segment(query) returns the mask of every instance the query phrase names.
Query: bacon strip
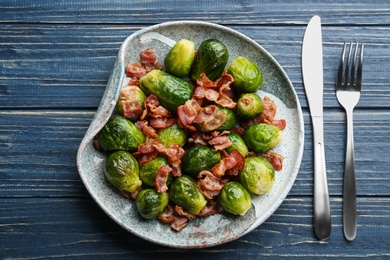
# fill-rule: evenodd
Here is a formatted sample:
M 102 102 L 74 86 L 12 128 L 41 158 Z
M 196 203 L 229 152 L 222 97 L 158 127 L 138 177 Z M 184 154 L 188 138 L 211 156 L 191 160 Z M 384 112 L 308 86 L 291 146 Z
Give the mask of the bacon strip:
M 207 170 L 202 170 L 198 175 L 198 179 L 197 184 L 199 189 L 202 193 L 207 199 L 211 199 L 219 194 L 224 185 L 227 181 L 227 180 L 224 181 L 222 180 L 211 172 Z
M 229 155 L 225 152 L 223 154 L 224 158 L 217 164 L 211 169 L 211 171 L 215 176 L 220 177 L 224 176 L 226 172 L 229 175 L 237 175 L 239 171 L 241 171 L 242 170 L 244 165 L 245 159 L 237 150 L 233 150 Z
M 282 170 L 283 166 L 284 157 L 277 153 L 270 151 L 267 152 L 260 155 L 264 157 L 273 165 L 273 166 L 276 171 L 278 171 Z
M 157 192 L 162 193 L 168 191 L 167 182 L 169 175 L 169 174 L 172 170 L 172 168 L 167 165 L 163 165 L 159 167 L 156 173 L 155 180 L 155 182 L 154 182 Z
M 200 217 L 207 217 L 213 215 L 218 214 L 223 212 L 223 208 L 221 206 L 218 202 L 219 201 L 213 200 L 208 200 L 207 204 L 206 205 L 201 211 L 198 215 Z

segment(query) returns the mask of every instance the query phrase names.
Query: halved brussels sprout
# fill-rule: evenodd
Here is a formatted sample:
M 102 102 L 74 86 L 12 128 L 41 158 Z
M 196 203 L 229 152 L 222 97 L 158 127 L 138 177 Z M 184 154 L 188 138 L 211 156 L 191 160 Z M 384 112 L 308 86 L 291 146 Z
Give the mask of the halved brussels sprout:
M 160 143 L 161 143 L 166 147 L 168 147 L 173 144 L 178 144 L 182 146 L 186 143 L 187 139 L 187 135 L 184 129 L 180 128 L 177 123 L 167 128 L 159 130 L 157 134 L 158 134 L 158 139 Z
M 257 91 L 261 86 L 263 82 L 263 77 L 261 72 L 258 66 L 250 60 L 241 56 L 233 60 L 228 68 L 228 73 L 232 75 L 234 79 L 233 88 L 238 93 L 249 93 Z
M 126 119 L 119 115 L 116 115 L 109 119 L 109 120 L 98 135 L 98 141 L 101 148 L 106 151 L 125 150 L 132 152 L 136 151 L 139 145 L 145 142 L 145 137 L 141 130 L 130 121 Z
M 255 93 L 246 93 L 241 95 L 237 102 L 237 112 L 238 116 L 244 119 L 252 119 L 259 115 L 263 112 L 264 108 L 261 98 Z
M 148 219 L 152 219 L 157 217 L 165 208 L 168 204 L 169 200 L 168 194 L 166 192 L 162 193 L 158 193 L 155 189 L 143 189 L 137 194 L 136 201 L 136 206 L 138 211 L 144 218 Z
M 217 129 L 218 131 L 229 130 L 233 128 L 236 124 L 237 120 L 234 111 L 228 108 L 223 107 L 221 106 L 217 106 L 219 111 L 224 112 L 227 116 L 227 120 Z
M 282 131 L 274 125 L 262 123 L 254 124 L 248 127 L 245 131 L 243 138 L 249 149 L 255 152 L 265 152 L 273 148 L 281 142 L 282 138 Z
M 175 76 L 180 78 L 187 77 L 190 72 L 194 60 L 195 54 L 195 46 L 193 42 L 189 40 L 185 39 L 181 39 L 173 46 L 164 60 L 164 64 L 167 72 Z
M 151 187 L 155 187 L 155 182 L 156 174 L 159 168 L 164 165 L 169 165 L 168 161 L 165 157 L 161 156 L 157 156 L 157 157 L 148 162 L 147 162 L 143 164 L 139 167 L 139 176 L 142 182 L 147 185 Z M 170 173 L 167 182 L 167 186 L 170 182 L 172 178 Z
M 143 91 L 137 86 L 124 86 L 120 91 L 119 98 L 116 105 L 117 113 L 124 117 L 125 118 L 130 120 L 135 121 L 140 117 L 144 109 L 144 102 L 146 98 L 146 97 Z M 130 110 L 134 107 L 138 107 L 140 109 L 134 110 Z
M 169 198 L 176 204 L 182 207 L 189 212 L 194 215 L 198 215 L 203 208 L 207 202 L 202 194 L 198 188 L 197 184 L 191 177 L 184 175 L 175 178 L 170 185 L 168 191 Z
M 226 66 L 229 56 L 228 50 L 225 45 L 218 40 L 214 39 L 210 39 L 203 41 L 199 47 L 195 63 L 193 68 L 191 72 L 191 76 L 193 80 L 197 80 L 202 72 L 206 74 L 209 79 L 214 81 L 220 77 Z
M 242 186 L 239 182 L 231 181 L 226 183 L 220 192 L 218 196 L 218 200 L 223 209 L 227 212 L 231 213 L 235 215 L 239 215 L 243 216 L 250 209 L 251 205 L 251 198 L 250 194 L 243 185 Z
M 259 195 L 264 194 L 270 191 L 272 187 L 275 180 L 275 171 L 271 163 L 266 159 L 260 156 L 256 156 L 252 157 L 247 157 L 245 160 L 244 168 L 239 174 L 239 181 L 251 192 Z
M 137 161 L 129 152 L 125 151 L 117 151 L 108 155 L 108 156 L 105 162 L 104 172 L 106 177 L 109 182 L 117 188 L 122 191 L 127 191 L 131 193 L 135 192 L 141 187 L 142 183 L 139 177 L 139 166 Z
M 219 151 L 214 151 L 214 149 L 206 146 L 198 145 L 200 146 L 195 146 L 187 150 L 182 160 L 182 169 L 184 173 L 189 175 L 194 178 L 197 178 L 198 173 L 203 170 L 207 170 L 212 168 L 215 165 L 221 161 L 221 155 Z
M 231 146 L 225 149 L 228 153 L 230 153 L 234 150 L 236 150 L 244 157 L 246 157 L 248 153 L 248 148 L 243 139 L 237 134 L 233 132 L 232 132 L 227 135 L 232 144 Z
M 169 74 L 160 70 L 152 70 L 152 71 L 143 76 L 139 81 L 140 87 L 146 95 L 153 94 L 157 96 L 162 105 L 172 113 L 176 114 L 177 107 L 184 104 L 188 100 L 192 98 L 193 93 L 193 89 L 192 85 L 188 82 L 182 79 Z

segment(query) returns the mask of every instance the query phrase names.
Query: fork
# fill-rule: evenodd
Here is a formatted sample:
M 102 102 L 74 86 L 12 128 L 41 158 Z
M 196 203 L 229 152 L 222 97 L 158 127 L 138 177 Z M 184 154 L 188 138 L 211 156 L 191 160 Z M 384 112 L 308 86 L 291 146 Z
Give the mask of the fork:
M 344 68 L 344 58 L 347 44 L 345 42 L 342 52 L 339 65 L 336 86 L 336 94 L 338 102 L 344 107 L 347 119 L 347 138 L 345 164 L 344 180 L 343 197 L 343 224 L 344 236 L 348 241 L 352 241 L 355 239 L 357 231 L 357 214 L 356 191 L 355 168 L 354 142 L 353 131 L 353 110 L 360 98 L 362 75 L 363 57 L 364 43 L 360 44 L 360 51 L 358 63 L 357 62 L 357 56 L 359 47 L 359 43 L 357 41 L 356 44 L 350 43 L 350 46 L 347 61 Z M 352 57 L 353 48 L 355 49 Z

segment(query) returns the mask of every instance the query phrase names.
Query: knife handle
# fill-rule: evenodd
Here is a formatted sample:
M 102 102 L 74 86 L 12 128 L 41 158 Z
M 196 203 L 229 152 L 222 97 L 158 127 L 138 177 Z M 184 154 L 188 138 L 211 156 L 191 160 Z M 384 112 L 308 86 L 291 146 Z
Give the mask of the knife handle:
M 315 234 L 318 239 L 324 239 L 330 236 L 331 229 L 331 223 L 330 206 L 327 179 L 325 157 L 324 141 L 323 124 L 323 116 L 317 116 L 319 117 L 312 116 L 313 130 L 314 152 L 314 228 Z

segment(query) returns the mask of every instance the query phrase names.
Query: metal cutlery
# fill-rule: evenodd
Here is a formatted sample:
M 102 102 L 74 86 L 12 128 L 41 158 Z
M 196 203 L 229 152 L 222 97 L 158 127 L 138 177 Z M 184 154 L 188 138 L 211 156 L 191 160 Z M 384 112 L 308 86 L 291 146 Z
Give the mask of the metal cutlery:
M 351 43 L 349 50 L 346 65 L 344 61 L 347 43 L 344 44 L 339 64 L 336 86 L 336 94 L 338 101 L 344 108 L 346 112 L 347 122 L 347 137 L 344 178 L 343 197 L 343 225 L 344 235 L 347 240 L 352 241 L 355 239 L 357 231 L 357 214 L 356 191 L 355 168 L 354 143 L 353 128 L 353 110 L 359 101 L 362 82 L 362 76 L 363 56 L 364 44 L 360 44 L 360 50 L 359 59 L 357 62 L 357 56 L 359 47 L 359 43 L 357 41 L 356 44 Z
M 323 64 L 322 41 L 321 20 L 319 16 L 314 16 L 310 21 L 305 32 L 302 47 L 302 71 L 305 90 L 309 105 L 313 129 L 314 159 L 314 231 L 317 238 L 322 239 L 329 237 L 331 230 L 331 221 L 329 197 L 328 190 L 326 169 L 323 124 Z

